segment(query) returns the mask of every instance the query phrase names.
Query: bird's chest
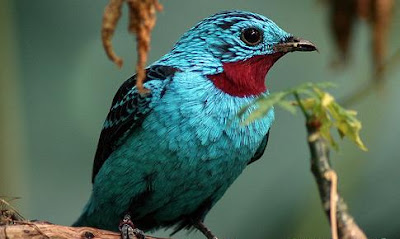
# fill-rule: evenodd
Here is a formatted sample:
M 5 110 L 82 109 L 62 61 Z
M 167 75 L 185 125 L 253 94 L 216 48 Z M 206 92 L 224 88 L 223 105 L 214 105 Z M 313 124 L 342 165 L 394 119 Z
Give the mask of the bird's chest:
M 268 131 L 274 118 L 273 110 L 264 118 L 247 125 L 241 125 L 237 113 L 245 105 L 252 102 L 255 98 L 248 98 L 232 97 L 215 88 L 212 82 L 204 78 L 197 79 L 189 76 L 183 76 L 182 80 L 177 76 L 166 90 L 162 98 L 153 105 L 152 110 L 142 124 L 140 130 L 136 130 L 114 156 L 118 161 L 131 163 L 116 163 L 125 166 L 120 169 L 123 173 L 131 170 L 133 176 L 142 183 L 144 177 L 151 180 L 151 187 L 155 193 L 140 210 L 139 214 L 144 214 L 159 207 L 165 209 L 159 211 L 156 216 L 161 221 L 167 221 L 178 217 L 183 213 L 192 212 L 207 200 L 214 203 L 218 200 L 243 170 L 258 148 L 262 140 Z M 126 182 L 120 182 L 121 186 Z
M 274 117 L 272 109 L 268 116 L 249 125 L 242 125 L 237 115 L 238 111 L 244 106 L 255 99 L 250 97 L 233 97 L 215 88 L 212 82 L 204 78 L 196 80 L 193 76 L 192 81 L 175 79 L 166 92 L 142 126 L 149 134 L 153 135 L 151 144 L 156 144 L 153 152 L 157 151 L 164 155 L 168 155 L 168 162 L 174 161 L 182 168 L 195 169 L 202 171 L 210 176 L 228 171 L 233 174 L 240 173 L 254 154 L 269 129 Z M 158 160 L 164 157 L 159 156 Z

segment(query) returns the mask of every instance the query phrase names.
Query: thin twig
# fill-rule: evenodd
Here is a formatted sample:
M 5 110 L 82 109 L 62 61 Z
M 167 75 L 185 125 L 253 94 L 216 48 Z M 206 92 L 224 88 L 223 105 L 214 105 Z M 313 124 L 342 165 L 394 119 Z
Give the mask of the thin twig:
M 3 232 L 6 239 L 9 239 L 6 229 L 8 228 L 6 227 L 4 227 Z
M 324 210 L 331 224 L 331 230 L 335 230 L 335 227 L 337 227 L 338 238 L 343 239 L 367 239 L 363 231 L 358 226 L 353 218 L 348 211 L 347 205 L 338 193 L 335 195 L 337 185 L 333 179 L 325 176 L 327 172 L 335 172 L 330 165 L 329 156 L 329 148 L 327 142 L 323 139 L 315 122 L 309 122 L 306 123 L 308 134 L 308 140 L 311 156 L 311 170 L 315 178 Z M 336 220 L 333 218 L 332 213 L 336 208 Z M 335 202 L 336 207 L 332 206 L 331 202 Z M 316 121 L 315 117 L 311 117 L 312 121 Z M 338 224 L 336 226 L 334 221 Z
M 337 174 L 332 170 L 330 170 L 325 173 L 325 177 L 329 180 L 331 181 L 330 201 L 330 215 L 331 227 L 332 239 L 338 239 L 337 222 L 336 213 L 337 215 Z
M 367 239 L 364 233 L 355 222 L 353 218 L 349 213 L 346 204 L 337 191 L 337 175 L 330 165 L 329 156 L 329 146 L 320 133 L 320 123 L 317 117 L 309 113 L 303 105 L 297 92 L 294 92 L 294 96 L 306 119 L 306 124 L 308 135 L 308 143 L 311 155 L 311 170 L 318 186 L 319 192 L 323 207 L 331 225 L 332 239 Z
M 295 90 L 294 93 L 293 93 L 296 100 L 300 108 L 306 119 L 306 121 L 309 121 L 310 120 L 310 116 L 309 114 L 302 103 L 298 93 Z

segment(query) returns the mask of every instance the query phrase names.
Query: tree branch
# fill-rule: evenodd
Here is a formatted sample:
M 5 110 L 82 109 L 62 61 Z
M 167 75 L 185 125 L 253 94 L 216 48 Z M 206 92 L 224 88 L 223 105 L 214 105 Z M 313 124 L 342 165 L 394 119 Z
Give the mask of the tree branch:
M 8 225 L 4 225 L 0 226 L 0 239 L 27 239 L 25 238 L 33 239 L 49 239 L 51 238 L 66 239 L 121 239 L 120 233 L 113 232 L 94 228 L 86 227 L 71 227 L 52 224 L 45 222 L 16 221 L 14 224 Z M 145 239 L 167 239 L 165 238 L 161 238 L 146 236 Z
M 364 233 L 358 226 L 352 216 L 349 214 L 347 206 L 342 197 L 337 192 L 336 185 L 337 181 L 336 172 L 331 168 L 329 157 L 329 148 L 325 140 L 324 140 L 319 132 L 319 125 L 318 121 L 314 119 L 307 120 L 308 142 L 311 155 L 311 170 L 315 178 L 324 210 L 331 224 L 332 236 L 333 238 L 348 239 L 368 239 Z

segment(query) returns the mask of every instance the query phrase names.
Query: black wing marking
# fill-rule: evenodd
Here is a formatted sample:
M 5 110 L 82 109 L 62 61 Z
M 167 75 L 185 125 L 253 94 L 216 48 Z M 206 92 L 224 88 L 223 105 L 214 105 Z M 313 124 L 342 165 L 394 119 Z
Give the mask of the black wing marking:
M 256 161 L 261 158 L 262 154 L 263 155 L 267 145 L 269 137 L 270 130 L 269 129 L 267 133 L 264 137 L 259 147 L 254 155 L 248 163 L 248 165 Z
M 141 125 L 146 116 L 151 110 L 149 106 L 152 99 L 152 95 L 151 92 L 143 96 L 139 94 L 135 86 L 136 84 L 136 74 L 123 83 L 113 98 L 112 104 L 100 136 L 94 161 L 92 175 L 92 184 L 94 179 L 102 166 L 111 153 L 121 144 L 127 133 Z M 178 69 L 167 66 L 158 66 L 156 65 L 146 69 L 146 78 L 144 83 L 154 80 L 163 80 L 170 79 Z M 161 96 L 162 98 L 163 93 L 162 91 Z

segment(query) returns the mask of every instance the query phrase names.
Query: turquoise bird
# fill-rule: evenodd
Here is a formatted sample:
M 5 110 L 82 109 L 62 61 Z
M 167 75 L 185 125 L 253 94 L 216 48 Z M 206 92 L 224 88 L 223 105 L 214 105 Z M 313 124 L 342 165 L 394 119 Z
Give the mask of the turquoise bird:
M 92 178 L 93 188 L 90 198 L 81 215 L 73 226 L 88 226 L 115 231 L 121 230 L 124 236 L 134 228 L 135 234 L 139 232 L 172 227 L 175 233 L 182 229 L 198 229 L 209 239 L 216 239 L 214 235 L 203 223 L 205 216 L 247 166 L 260 158 L 265 150 L 268 141 L 269 131 L 274 120 L 274 109 L 270 110 L 266 116 L 247 125 L 243 125 L 237 114 L 242 107 L 254 101 L 257 97 L 269 94 L 265 84 L 266 75 L 276 61 L 288 52 L 297 51 L 313 51 L 317 48 L 310 42 L 293 36 L 280 28 L 272 21 L 262 15 L 241 11 L 224 11 L 203 20 L 184 34 L 171 51 L 147 68 L 144 86 L 151 92 L 143 95 L 137 91 L 135 75 L 125 81 L 116 93 L 101 133 L 94 161 Z M 247 114 L 255 109 L 250 108 Z

